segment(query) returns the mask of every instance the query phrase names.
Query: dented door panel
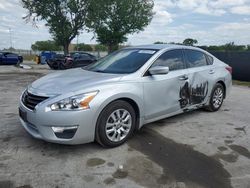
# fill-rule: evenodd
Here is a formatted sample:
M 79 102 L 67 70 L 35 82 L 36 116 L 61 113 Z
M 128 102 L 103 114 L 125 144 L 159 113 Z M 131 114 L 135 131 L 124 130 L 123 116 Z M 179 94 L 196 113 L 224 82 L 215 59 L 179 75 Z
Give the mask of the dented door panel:
M 214 75 L 209 73 L 212 66 L 202 66 L 204 67 L 192 68 L 188 69 L 187 72 L 188 75 L 188 79 L 181 88 L 180 91 L 180 105 L 183 110 L 188 110 L 199 107 L 206 103 L 212 90 L 214 83 Z

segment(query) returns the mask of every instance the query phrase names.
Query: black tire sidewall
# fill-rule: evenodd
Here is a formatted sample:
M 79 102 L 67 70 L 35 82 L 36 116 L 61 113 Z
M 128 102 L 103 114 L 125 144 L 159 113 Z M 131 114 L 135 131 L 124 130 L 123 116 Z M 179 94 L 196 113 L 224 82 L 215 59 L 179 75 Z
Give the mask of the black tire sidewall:
M 213 111 L 218 111 L 221 107 L 223 103 L 225 94 L 225 90 L 223 86 L 221 85 L 223 84 L 217 83 L 216 84 L 213 89 L 212 92 L 210 100 L 209 108 Z M 213 101 L 213 97 L 215 92 L 217 88 L 221 88 L 223 92 L 223 100 L 220 106 L 216 108 L 217 107 L 214 107 Z
M 131 105 L 128 102 L 120 100 L 118 100 L 111 103 L 104 108 L 100 114 L 97 121 L 96 132 L 96 138 L 98 142 L 102 145 L 106 147 L 115 147 L 120 145 L 124 143 L 133 133 L 135 128 L 136 120 L 136 115 L 135 111 Z M 118 109 L 123 109 L 127 110 L 130 114 L 132 119 L 132 123 L 130 131 L 126 137 L 122 140 L 118 142 L 113 142 L 110 140 L 108 138 L 105 131 L 105 128 L 107 120 L 111 113 Z

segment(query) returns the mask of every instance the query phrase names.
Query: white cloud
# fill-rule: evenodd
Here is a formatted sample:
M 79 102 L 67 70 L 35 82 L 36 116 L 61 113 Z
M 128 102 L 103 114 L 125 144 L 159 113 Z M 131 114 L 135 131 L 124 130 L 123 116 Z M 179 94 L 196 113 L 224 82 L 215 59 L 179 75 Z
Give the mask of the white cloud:
M 154 19 L 153 17 L 152 23 L 153 25 L 157 24 L 156 25 L 160 24 L 158 25 L 166 25 L 172 22 L 173 20 L 174 15 L 171 14 L 167 11 L 168 9 L 173 7 L 172 1 L 166 1 L 164 4 L 164 1 L 156 1 L 154 7 L 153 11 L 155 12 Z
M 226 13 L 226 11 L 222 9 L 213 9 L 209 7 L 205 4 L 201 6 L 200 6 L 194 10 L 194 12 L 207 15 L 220 16 Z
M 250 15 L 250 6 L 237 6 L 232 8 L 231 7 L 231 12 L 235 14 L 244 15 Z
M 200 45 L 219 45 L 227 43 L 234 41 L 237 44 L 250 44 L 249 32 L 250 34 L 250 23 L 243 22 L 237 23 L 239 22 L 233 22 L 231 23 L 218 23 L 220 25 L 209 28 L 203 28 L 198 25 L 187 24 L 183 24 L 178 26 L 170 26 L 165 28 L 165 30 L 152 30 L 135 35 L 131 36 L 128 43 L 135 45 L 140 44 L 153 43 L 157 41 L 170 42 L 181 42 L 187 38 L 193 38 L 197 39 Z
M 250 31 L 250 23 L 243 23 L 233 22 L 231 23 L 226 23 L 216 27 L 215 30 L 216 31 L 221 32 L 223 32 L 228 31 L 226 32 L 234 31 L 232 32 L 236 31 L 240 31 L 241 32 L 242 30 L 246 30 Z
M 213 0 L 215 1 L 207 0 L 177 0 L 175 6 L 183 10 L 187 10 L 195 12 L 201 14 L 217 16 L 220 16 L 227 13 L 229 7 L 230 8 L 235 7 L 236 11 L 230 11 L 233 13 L 239 14 L 237 13 L 241 11 L 237 11 L 237 9 L 241 9 L 242 14 L 246 14 L 249 13 L 249 7 L 246 6 L 247 3 L 249 3 L 249 0 Z
M 191 10 L 198 7 L 203 1 L 201 0 L 180 0 L 176 2 L 177 7 L 178 7 L 184 10 Z
M 211 1 L 210 4 L 212 7 L 217 8 L 226 8 L 232 6 L 237 6 L 245 4 L 247 1 L 248 0 L 217 0 L 215 1 Z
M 0 10 L 4 11 L 8 11 L 9 9 L 14 7 L 14 5 L 12 3 L 5 0 L 0 0 Z
M 208 0 L 178 0 L 176 6 L 179 8 L 183 10 L 188 10 L 197 13 L 206 15 L 219 16 L 224 14 L 227 12 L 222 8 L 213 6 L 213 4 L 211 4 L 216 2 L 214 1 L 212 2 Z

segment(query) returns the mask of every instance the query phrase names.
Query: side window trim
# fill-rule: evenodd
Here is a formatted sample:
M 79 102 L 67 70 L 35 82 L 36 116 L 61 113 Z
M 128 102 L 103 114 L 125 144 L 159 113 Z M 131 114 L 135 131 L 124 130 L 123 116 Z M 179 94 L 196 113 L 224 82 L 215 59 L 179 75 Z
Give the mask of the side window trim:
M 184 47 L 182 50 L 181 48 L 182 54 L 182 56 L 185 67 L 185 69 L 188 69 L 189 68 L 188 65 L 185 52 L 185 51 Z

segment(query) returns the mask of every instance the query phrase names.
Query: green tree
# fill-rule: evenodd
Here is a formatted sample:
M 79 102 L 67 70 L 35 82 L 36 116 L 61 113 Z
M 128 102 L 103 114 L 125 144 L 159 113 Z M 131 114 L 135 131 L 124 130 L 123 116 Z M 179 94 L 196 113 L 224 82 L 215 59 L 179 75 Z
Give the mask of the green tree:
M 156 44 L 167 44 L 161 41 L 157 41 L 153 43 Z
M 93 31 L 96 35 L 97 41 L 104 45 L 108 46 L 108 51 L 111 52 L 117 49 L 120 43 L 127 41 L 127 35 L 140 32 L 145 27 L 150 23 L 153 17 L 153 7 L 154 5 L 153 0 L 107 0 L 103 1 L 97 0 L 91 0 L 88 11 L 87 20 L 88 20 L 87 25 L 90 31 Z
M 35 51 L 60 51 L 62 49 L 61 46 L 57 45 L 55 41 L 48 40 L 46 41 L 36 41 L 34 45 L 33 43 L 31 46 L 31 49 Z
M 95 51 L 107 51 L 107 47 L 103 45 L 99 44 L 96 44 L 98 45 L 95 45 Z
M 76 35 L 78 35 L 80 30 L 85 26 L 86 8 L 89 0 L 44 0 L 40 1 L 34 0 L 21 0 L 23 7 L 28 10 L 28 14 L 23 18 L 29 21 L 33 21 L 35 24 L 37 21 L 44 20 L 49 29 L 49 31 L 53 37 L 53 38 L 59 45 L 63 46 L 64 52 L 67 55 L 69 50 L 68 50 L 70 42 L 74 39 Z
M 224 45 L 225 52 L 226 51 L 245 51 L 246 50 L 246 46 L 242 45 L 235 45 L 235 43 L 233 42 L 231 42 Z
M 193 46 L 199 42 L 195 39 L 188 38 L 184 40 L 183 43 L 185 45 L 189 46 Z
M 82 43 L 81 43 L 75 46 L 75 48 L 76 51 L 90 51 L 88 52 L 93 51 L 93 49 L 90 45 Z

